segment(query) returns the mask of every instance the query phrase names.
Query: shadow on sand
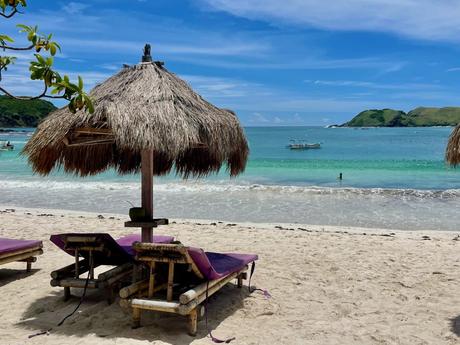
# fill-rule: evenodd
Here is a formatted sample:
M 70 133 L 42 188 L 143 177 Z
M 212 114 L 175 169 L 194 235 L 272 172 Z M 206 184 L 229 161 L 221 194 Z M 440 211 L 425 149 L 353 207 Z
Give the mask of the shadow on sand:
M 23 269 L 11 269 L 1 268 L 0 271 L 0 287 L 1 287 L 10 283 L 17 280 L 23 279 L 32 275 L 39 271 L 39 269 L 33 269 L 29 272 L 27 272 L 25 268 Z
M 123 338 L 152 341 L 159 340 L 163 342 L 181 345 L 187 345 L 196 339 L 205 338 L 208 333 L 206 329 L 204 319 L 199 322 L 197 337 L 192 337 L 187 334 L 187 317 L 165 313 L 143 312 L 141 319 L 141 327 L 137 329 L 131 329 L 131 315 L 125 312 L 119 307 L 118 299 L 109 306 L 99 291 L 88 291 L 87 295 L 78 312 L 68 319 L 61 327 L 56 326 L 66 315 L 72 312 L 79 300 L 78 296 L 63 302 L 63 294 L 62 290 L 37 300 L 32 303 L 24 313 L 23 320 L 18 325 L 30 330 L 31 335 L 50 329 L 50 338 L 54 334 L 82 337 L 92 333 L 101 338 Z M 211 331 L 217 328 L 220 323 L 244 306 L 244 300 L 249 294 L 247 287 L 240 289 L 233 284 L 229 284 L 210 297 L 208 304 L 208 326 Z M 225 338 L 234 336 L 238 337 L 238 334 L 216 334 L 214 336 Z M 82 292 L 77 290 L 71 292 L 75 294 Z
M 451 331 L 457 335 L 458 336 L 460 336 L 460 315 L 452 319 L 451 320 Z

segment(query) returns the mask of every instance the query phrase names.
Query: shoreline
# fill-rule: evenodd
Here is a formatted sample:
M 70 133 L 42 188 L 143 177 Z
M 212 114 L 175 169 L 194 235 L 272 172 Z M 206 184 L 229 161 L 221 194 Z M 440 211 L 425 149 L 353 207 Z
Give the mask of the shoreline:
M 191 218 L 169 218 L 170 224 L 189 224 L 211 226 L 215 224 L 232 227 L 237 226 L 247 229 L 264 230 L 271 230 L 292 232 L 323 233 L 335 234 L 366 235 L 394 236 L 398 235 L 403 236 L 422 234 L 438 236 L 448 238 L 458 233 L 460 237 L 460 228 L 456 230 L 413 229 L 406 230 L 402 229 L 380 228 L 353 226 L 320 225 L 316 224 L 276 222 L 247 222 L 241 221 L 233 222 L 219 219 Z M 19 207 L 0 204 L 0 216 L 6 213 L 18 215 L 18 214 L 29 215 L 40 217 L 62 217 L 82 219 L 105 219 L 118 221 L 120 227 L 124 227 L 124 222 L 129 220 L 129 216 L 125 214 L 106 212 L 96 212 L 61 209 L 35 208 Z M 124 228 L 130 230 L 135 231 L 133 228 Z

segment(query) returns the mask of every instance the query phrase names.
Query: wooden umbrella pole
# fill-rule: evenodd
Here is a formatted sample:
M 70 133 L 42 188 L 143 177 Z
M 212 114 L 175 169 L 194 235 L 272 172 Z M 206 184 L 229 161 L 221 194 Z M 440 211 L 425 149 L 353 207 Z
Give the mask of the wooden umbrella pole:
M 142 208 L 144 208 L 146 215 L 150 220 L 153 219 L 153 149 L 146 149 L 141 151 L 141 172 L 142 204 Z M 142 227 L 142 242 L 152 242 L 153 238 L 152 227 Z

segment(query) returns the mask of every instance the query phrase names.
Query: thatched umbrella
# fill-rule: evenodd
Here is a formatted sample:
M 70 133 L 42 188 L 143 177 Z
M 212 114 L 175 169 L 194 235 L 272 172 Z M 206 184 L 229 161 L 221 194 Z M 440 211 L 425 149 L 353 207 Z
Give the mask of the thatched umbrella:
M 41 123 L 24 149 L 35 172 L 44 175 L 48 174 L 55 168 L 63 168 L 65 172 L 74 173 L 81 176 L 94 175 L 112 167 L 122 174 L 132 173 L 141 171 L 142 191 L 142 205 L 148 219 L 153 219 L 153 175 L 164 175 L 174 169 L 179 176 L 202 176 L 218 171 L 225 162 L 231 177 L 241 173 L 245 168 L 248 152 L 248 145 L 237 118 L 233 112 L 215 107 L 192 90 L 188 84 L 164 68 L 162 62 L 152 62 L 150 55 L 150 46 L 146 45 L 142 62 L 134 66 L 126 66 L 118 73 L 94 88 L 90 93 L 95 109 L 93 115 L 83 111 L 70 112 L 67 107 L 56 110 Z M 150 242 L 154 223 L 142 222 L 142 241 Z
M 460 164 L 460 124 L 458 124 L 454 129 L 451 134 L 449 138 L 448 144 L 446 150 L 446 159 L 448 163 L 454 166 L 456 166 Z

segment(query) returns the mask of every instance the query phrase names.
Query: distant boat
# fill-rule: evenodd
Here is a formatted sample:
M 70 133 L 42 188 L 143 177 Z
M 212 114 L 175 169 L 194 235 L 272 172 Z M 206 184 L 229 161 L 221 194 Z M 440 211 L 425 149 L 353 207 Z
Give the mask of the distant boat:
M 6 142 L 0 142 L 0 151 L 10 151 L 14 150 L 14 145 L 13 145 L 8 141 L 4 141 Z
M 321 144 L 319 143 L 308 143 L 302 140 L 291 140 L 291 143 L 287 145 L 287 149 L 288 148 L 292 150 L 298 150 L 313 149 L 317 149 L 321 148 Z

